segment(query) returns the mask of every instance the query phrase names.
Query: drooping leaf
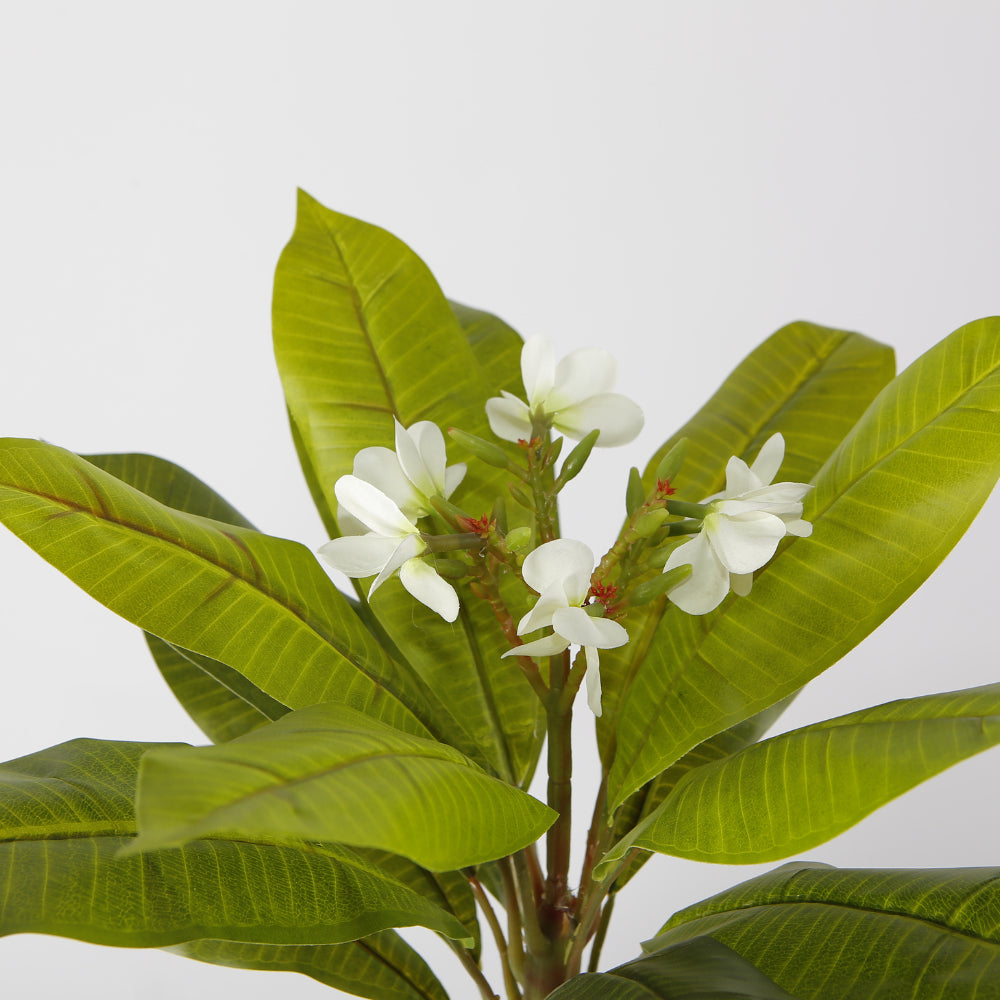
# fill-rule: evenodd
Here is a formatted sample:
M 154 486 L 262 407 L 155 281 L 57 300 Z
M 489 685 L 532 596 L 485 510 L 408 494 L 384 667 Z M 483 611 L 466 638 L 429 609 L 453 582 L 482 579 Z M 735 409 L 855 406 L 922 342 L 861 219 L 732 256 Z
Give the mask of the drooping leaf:
M 206 963 L 242 969 L 298 972 L 335 989 L 372 1000 L 448 1000 L 448 995 L 423 959 L 396 932 L 385 930 L 355 941 L 334 945 L 277 945 L 211 940 L 196 940 L 167 949 L 182 956 Z
M 520 790 L 484 773 L 450 746 L 401 732 L 341 705 L 326 703 L 288 714 L 276 722 L 221 746 L 169 748 L 149 752 L 142 762 L 137 807 L 140 834 L 135 850 L 157 849 L 208 836 L 242 835 L 275 843 L 321 841 L 375 848 L 402 855 L 432 871 L 454 870 L 510 854 L 537 839 L 555 819 L 552 810 Z
M 918 360 L 883 391 L 814 479 L 815 488 L 806 501 L 805 518 L 815 523 L 812 537 L 785 544 L 759 575 L 748 598 L 728 598 L 717 611 L 703 617 L 688 616 L 674 608 L 665 614 L 621 705 L 611 798 L 617 803 L 696 744 L 800 688 L 864 638 L 924 581 L 964 532 L 1000 474 L 1000 321 L 988 318 L 962 327 Z
M 390 926 L 422 925 L 459 939 L 470 933 L 451 914 L 346 848 L 316 849 L 220 839 L 191 842 L 180 848 L 129 856 L 120 854 L 135 837 L 134 800 L 138 762 L 152 744 L 76 740 L 0 765 L 0 935 L 24 932 L 55 934 L 95 943 L 136 947 L 165 946 L 202 937 L 284 944 L 328 944 L 352 940 Z
M 446 431 L 451 425 L 489 438 L 484 401 L 499 390 L 488 378 L 508 374 L 516 334 L 493 316 L 448 303 L 427 267 L 411 249 L 386 231 L 327 209 L 301 192 L 295 230 L 277 265 L 273 312 L 275 350 L 296 442 L 308 482 L 330 532 L 336 533 L 335 480 L 352 471 L 355 453 L 368 446 L 394 447 L 394 418 L 407 428 L 418 420 L 430 420 Z M 507 646 L 489 608 L 461 587 L 461 619 L 451 625 L 413 600 L 394 579 L 382 587 L 371 604 L 382 629 L 432 691 L 444 691 L 460 733 L 444 731 L 441 736 L 466 750 L 473 747 L 505 781 L 522 782 L 531 774 L 540 746 L 540 705 L 516 667 L 499 658 Z M 453 501 L 477 517 L 491 509 L 497 496 L 506 494 L 504 471 L 473 461 Z
M 603 870 L 633 847 L 714 863 L 738 864 L 774 861 L 824 843 L 898 795 L 958 762 L 1000 743 L 1000 684 L 896 701 L 784 733 L 688 772 L 650 816 L 610 852 L 598 869 Z
M 905 997 L 950 1000 L 995 1000 L 1000 997 L 1000 869 L 906 870 L 853 870 L 796 861 L 677 913 L 645 948 L 656 949 L 707 934 L 729 946 L 800 1000 L 826 1000 L 843 997 L 852 1000 L 894 1000 Z
M 293 708 L 335 698 L 413 732 L 427 734 L 428 728 L 414 716 L 418 711 L 434 726 L 428 692 L 376 643 L 308 550 L 299 544 L 170 509 L 61 448 L 35 441 L 8 439 L 0 442 L 0 519 L 32 548 L 107 607 L 167 642 L 229 665 L 278 703 Z
M 575 977 L 549 995 L 549 1000 L 728 1000 L 794 1000 L 788 994 L 732 949 L 707 935 L 666 947 L 604 973 L 588 973 Z
M 699 412 L 662 445 L 647 465 L 642 479 L 647 491 L 653 487 L 658 463 L 682 438 L 687 440 L 686 458 L 675 484 L 690 501 L 712 496 L 724 487 L 726 462 L 735 455 L 750 461 L 773 434 L 781 431 L 787 445 L 779 479 L 808 483 L 894 374 L 893 350 L 864 336 L 798 321 L 778 330 L 745 358 Z M 663 642 L 656 634 L 662 617 L 668 631 L 692 625 L 676 621 L 680 614 L 662 598 L 629 614 L 630 643 L 601 657 L 605 711 L 597 726 L 603 761 L 609 764 L 614 752 L 618 700 L 626 695 L 650 648 Z

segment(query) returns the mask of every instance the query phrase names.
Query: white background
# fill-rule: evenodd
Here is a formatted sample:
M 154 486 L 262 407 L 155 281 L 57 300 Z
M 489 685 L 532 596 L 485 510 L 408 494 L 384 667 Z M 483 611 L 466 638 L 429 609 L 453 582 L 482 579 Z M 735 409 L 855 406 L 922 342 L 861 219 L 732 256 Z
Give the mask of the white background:
M 0 330 L 0 427 L 5 434 L 43 438 L 81 452 L 144 450 L 175 460 L 205 479 L 263 529 L 317 546 L 325 539 L 294 460 L 268 337 L 272 268 L 293 227 L 296 185 L 330 206 L 391 229 L 423 255 L 450 297 L 497 312 L 524 334 L 547 333 L 560 349 L 603 344 L 621 359 L 621 388 L 644 406 L 648 427 L 633 446 L 603 453 L 568 495 L 564 528 L 602 550 L 619 521 L 625 474 L 697 408 L 741 357 L 778 326 L 798 317 L 864 332 L 896 346 L 901 367 L 965 321 L 998 312 L 998 5 L 987 2 L 668 2 L 182 3 L 7 4 L 0 19 Z M 159 677 L 136 630 L 97 605 L 7 533 L 1 535 L 4 708 L 0 752 L 6 760 L 73 737 L 200 741 Z M 878 633 L 812 685 L 782 723 L 788 727 L 888 699 L 996 681 L 996 502 L 991 503 L 946 564 Z M 124 952 L 37 936 L 0 940 L 0 979 L 11 997 L 300 997 L 334 995 L 305 977 L 213 969 L 158 952 Z M 848 867 L 998 865 L 995 750 L 926 784 L 809 856 Z M 625 961 L 672 911 L 768 867 L 725 870 L 656 858 L 619 903 L 606 962 Z M 449 960 L 441 970 L 456 999 L 473 993 Z

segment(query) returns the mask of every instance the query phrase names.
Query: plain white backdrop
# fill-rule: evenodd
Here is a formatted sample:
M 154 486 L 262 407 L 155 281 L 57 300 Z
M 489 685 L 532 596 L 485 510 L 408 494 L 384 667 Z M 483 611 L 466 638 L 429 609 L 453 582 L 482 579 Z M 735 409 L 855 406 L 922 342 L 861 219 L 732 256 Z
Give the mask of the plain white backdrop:
M 1000 9 L 995 3 L 864 0 L 825 5 L 786 0 L 711 2 L 338 2 L 6 5 L 0 17 L 0 321 L 0 432 L 45 439 L 80 452 L 145 450 L 177 461 L 210 483 L 264 530 L 317 546 L 326 540 L 296 465 L 270 348 L 269 309 L 274 263 L 292 229 L 297 185 L 329 206 L 391 229 L 423 256 L 450 297 L 498 313 L 525 335 L 545 332 L 561 349 L 603 344 L 621 360 L 621 388 L 644 406 L 648 426 L 634 445 L 601 453 L 565 497 L 563 529 L 603 552 L 620 520 L 625 476 L 701 404 L 740 358 L 783 323 L 800 318 L 860 331 L 896 346 L 901 368 L 963 322 L 1000 311 L 997 49 Z M 0 755 L 7 760 L 71 738 L 204 741 L 162 683 L 136 630 L 92 601 L 7 532 L 0 536 L 4 692 Z M 934 577 L 868 641 L 811 685 L 782 722 L 783 729 L 894 698 L 997 681 L 995 568 L 1000 540 L 995 499 Z M 213 969 L 162 953 L 106 949 L 43 936 L 0 939 L 0 979 L 11 998 L 166 998 L 334 996 L 303 976 Z M 1000 865 L 997 751 L 962 764 L 888 806 L 809 857 L 849 867 Z M 767 868 L 715 868 L 656 857 L 619 902 L 605 965 L 627 960 L 674 910 Z M 454 962 L 438 966 L 455 999 L 472 995 Z M 578 763 L 584 800 L 594 769 L 585 752 Z

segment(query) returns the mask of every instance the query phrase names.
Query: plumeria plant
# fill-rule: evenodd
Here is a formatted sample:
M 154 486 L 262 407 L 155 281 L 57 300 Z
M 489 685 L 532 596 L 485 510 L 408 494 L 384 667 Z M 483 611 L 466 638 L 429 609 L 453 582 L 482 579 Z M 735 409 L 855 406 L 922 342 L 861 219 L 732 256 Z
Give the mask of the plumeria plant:
M 632 962 L 603 972 L 601 950 L 617 898 L 653 851 L 715 864 L 778 862 L 812 850 L 922 780 L 1000 741 L 1000 685 L 901 700 L 765 738 L 794 693 L 869 634 L 918 587 L 960 537 L 1000 476 L 1000 319 L 970 322 L 894 378 L 892 351 L 866 337 L 798 321 L 780 330 L 744 359 L 704 408 L 622 481 L 624 520 L 612 548 L 598 558 L 585 541 L 560 536 L 559 508 L 594 449 L 632 442 L 644 424 L 640 407 L 615 391 L 616 362 L 606 350 L 583 347 L 558 360 L 543 337 L 522 338 L 496 316 L 447 301 L 420 258 L 387 232 L 331 211 L 301 193 L 296 229 L 277 266 L 273 335 L 296 450 L 330 539 L 310 547 L 259 532 L 200 480 L 168 461 L 140 454 L 79 456 L 42 441 L 4 440 L 0 446 L 0 517 L 9 528 L 92 596 L 145 631 L 155 664 L 211 746 L 76 740 L 0 765 L 0 933 L 42 932 L 119 946 L 168 948 L 205 963 L 303 973 L 335 989 L 377 1000 L 443 1000 L 447 993 L 424 959 L 394 929 L 421 925 L 444 938 L 482 998 L 565 999 L 1000 998 L 1000 870 L 849 871 L 794 861 L 672 915 L 667 908 Z M 602 774 L 597 797 L 574 815 L 572 712 L 592 713 Z

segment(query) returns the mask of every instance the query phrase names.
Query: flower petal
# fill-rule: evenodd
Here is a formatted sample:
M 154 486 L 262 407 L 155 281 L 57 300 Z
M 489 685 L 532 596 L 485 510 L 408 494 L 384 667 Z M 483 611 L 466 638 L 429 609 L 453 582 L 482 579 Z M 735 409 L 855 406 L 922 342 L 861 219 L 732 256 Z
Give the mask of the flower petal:
M 615 648 L 628 643 L 628 633 L 619 623 L 607 619 L 591 617 L 582 607 L 569 607 L 555 611 L 552 617 L 552 625 L 555 632 L 574 644 L 599 648 Z
M 682 565 L 692 565 L 692 573 L 683 581 L 668 592 L 668 599 L 686 613 L 694 615 L 702 615 L 714 610 L 724 599 L 729 592 L 730 574 L 720 561 L 706 539 L 700 534 L 682 543 L 672 550 L 664 566 L 664 572 Z
M 503 396 L 490 398 L 486 403 L 486 413 L 491 430 L 498 438 L 516 443 L 520 439 L 530 440 L 532 427 L 529 408 L 523 401 L 505 391 Z
M 462 481 L 467 471 L 467 467 L 466 463 L 456 463 L 445 470 L 445 483 L 443 495 L 445 499 L 449 498 Z
M 553 634 L 515 647 L 503 653 L 500 658 L 511 656 L 549 656 L 558 654 L 567 649 L 570 643 L 559 635 Z
M 421 558 L 412 558 L 403 563 L 400 569 L 400 580 L 405 589 L 416 599 L 449 622 L 455 622 L 459 611 L 459 599 L 453 587 L 439 576 L 432 566 Z
M 395 570 L 399 568 L 407 561 L 423 553 L 426 549 L 426 545 L 418 534 L 409 534 L 402 539 L 386 561 L 370 588 L 368 595 L 370 599 L 375 592 Z
M 544 627 L 550 627 L 552 623 L 552 616 L 555 611 L 568 606 L 569 602 L 566 595 L 562 580 L 556 580 L 543 590 L 533 608 L 522 617 L 517 627 L 517 635 L 523 635 Z
M 339 477 L 335 485 L 335 493 L 338 500 L 344 508 L 378 534 L 397 538 L 417 531 L 416 526 L 404 515 L 396 504 L 380 490 L 368 482 L 352 475 Z
M 595 395 L 610 393 L 617 379 L 618 367 L 616 359 L 607 351 L 597 348 L 581 348 L 571 352 L 561 359 L 556 367 L 554 385 L 545 400 L 546 409 L 553 411 L 576 405 Z
M 730 585 L 733 592 L 738 596 L 747 597 L 752 590 L 753 574 L 730 574 Z
M 552 388 L 555 380 L 555 364 L 553 347 L 547 338 L 537 335 L 525 341 L 521 354 L 521 365 L 522 379 L 529 405 L 532 409 L 542 403 Z
M 743 460 L 733 455 L 727 462 L 726 471 L 726 486 L 722 497 L 727 499 L 741 497 L 746 492 L 760 487 L 761 483 Z
M 596 718 L 602 716 L 602 689 L 599 665 L 599 653 L 595 647 L 587 646 L 585 651 L 587 666 L 585 677 L 587 689 L 587 695 L 588 705 Z
M 428 512 L 425 499 L 414 487 L 404 473 L 396 453 L 388 448 L 374 446 L 363 449 L 356 454 L 353 466 L 353 475 L 373 485 L 393 501 L 406 516 L 414 518 L 422 516 Z
M 372 533 L 356 536 L 346 536 L 329 541 L 319 548 L 318 553 L 329 565 L 352 578 L 368 577 L 378 574 L 392 554 L 398 544 L 395 539 Z
M 568 604 L 581 604 L 589 592 L 590 578 L 594 568 L 594 556 L 592 550 L 582 542 L 567 538 L 559 538 L 543 544 L 527 555 L 522 568 L 522 575 L 526 583 L 534 590 L 541 594 L 557 581 L 562 581 Z
M 764 444 L 750 467 L 750 471 L 756 476 L 762 485 L 768 485 L 772 483 L 783 461 L 785 449 L 785 442 L 781 433 L 774 433 Z
M 336 515 L 337 525 L 342 535 L 347 536 L 355 536 L 367 534 L 369 530 L 365 524 L 356 518 L 340 505 L 338 504 Z
M 443 493 L 445 486 L 445 469 L 447 460 L 443 435 L 439 427 L 431 421 L 418 421 L 406 429 L 396 420 L 395 440 L 397 453 L 403 472 L 413 485 L 426 497 Z
M 613 447 L 631 442 L 640 432 L 644 423 L 644 416 L 638 405 L 623 395 L 612 393 L 603 393 L 591 397 L 575 405 L 560 409 L 556 414 L 554 426 L 570 438 L 581 439 L 593 430 L 600 429 L 600 435 L 596 443 L 596 447 Z
M 780 518 L 762 511 L 752 511 L 732 516 L 715 513 L 708 515 L 704 520 L 702 530 L 723 566 L 731 573 L 740 574 L 751 573 L 765 564 L 773 556 L 779 542 L 785 535 L 785 524 Z

